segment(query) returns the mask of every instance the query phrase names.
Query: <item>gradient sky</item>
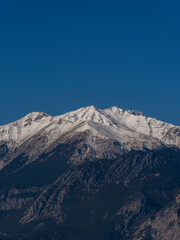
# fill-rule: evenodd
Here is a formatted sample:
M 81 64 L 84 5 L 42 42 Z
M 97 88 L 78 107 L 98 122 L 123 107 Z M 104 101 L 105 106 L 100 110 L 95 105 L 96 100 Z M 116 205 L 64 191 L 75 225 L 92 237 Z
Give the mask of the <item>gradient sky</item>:
M 125 109 L 133 109 L 141 111 L 148 115 L 180 126 L 180 13 L 180 1 L 153 0 L 149 1 L 140 0 L 114 1 L 99 0 L 83 1 L 55 1 L 51 0 L 11 1 L 0 1 L 0 81 L 1 85 L 0 100 L 0 125 L 5 124 L 18 119 L 31 111 L 42 111 L 55 116 L 85 106 L 94 105 L 100 108 L 115 106 Z

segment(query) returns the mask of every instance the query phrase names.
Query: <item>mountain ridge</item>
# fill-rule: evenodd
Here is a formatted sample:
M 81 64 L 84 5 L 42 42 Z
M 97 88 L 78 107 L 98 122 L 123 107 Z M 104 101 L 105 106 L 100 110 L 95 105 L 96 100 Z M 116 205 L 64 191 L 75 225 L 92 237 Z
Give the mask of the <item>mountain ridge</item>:
M 28 114 L 22 118 L 14 122 L 1 126 L 0 127 L 0 135 L 1 141 L 6 141 L 10 143 L 13 141 L 16 144 L 21 144 L 22 141 L 32 136 L 37 131 L 54 123 L 56 126 L 61 125 L 60 123 L 66 122 L 70 124 L 64 124 L 60 130 L 59 135 L 64 132 L 70 130 L 76 123 L 78 124 L 82 122 L 82 121 L 91 122 L 104 126 L 113 130 L 118 127 L 133 131 L 136 131 L 158 139 L 162 141 L 166 144 L 171 144 L 180 147 L 179 135 L 177 141 L 170 140 L 163 138 L 168 131 L 172 128 L 176 128 L 179 134 L 180 132 L 180 127 L 167 123 L 158 120 L 154 118 L 149 117 L 140 112 L 132 110 L 124 110 L 120 108 L 114 107 L 102 110 L 93 106 L 88 107 L 84 107 L 77 110 L 53 117 L 45 113 L 41 112 L 33 112 Z M 160 129 L 166 131 L 164 135 Z M 152 128 L 154 125 L 155 127 L 154 132 Z M 110 136 L 117 140 L 115 136 Z
M 41 112 L 32 112 L 16 122 L 0 127 L 0 240 L 35 240 L 39 239 L 46 240 L 81 240 L 85 239 L 104 240 L 179 240 L 180 224 L 180 180 L 179 176 L 180 166 L 180 149 L 179 144 L 180 128 L 173 125 L 156 120 L 136 111 L 126 111 L 116 107 L 103 110 L 90 106 L 55 117 Z

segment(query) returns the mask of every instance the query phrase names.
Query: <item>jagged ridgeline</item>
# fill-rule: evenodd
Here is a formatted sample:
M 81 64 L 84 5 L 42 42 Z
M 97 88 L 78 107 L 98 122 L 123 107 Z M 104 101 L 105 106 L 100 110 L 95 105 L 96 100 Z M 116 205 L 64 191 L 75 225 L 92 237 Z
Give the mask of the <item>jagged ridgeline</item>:
M 180 127 L 159 121 L 136 111 L 126 111 L 116 107 L 103 110 L 90 106 L 58 116 L 54 117 L 44 113 L 33 112 L 15 122 L 0 127 L 0 239 L 17 240 L 118 240 L 180 240 Z

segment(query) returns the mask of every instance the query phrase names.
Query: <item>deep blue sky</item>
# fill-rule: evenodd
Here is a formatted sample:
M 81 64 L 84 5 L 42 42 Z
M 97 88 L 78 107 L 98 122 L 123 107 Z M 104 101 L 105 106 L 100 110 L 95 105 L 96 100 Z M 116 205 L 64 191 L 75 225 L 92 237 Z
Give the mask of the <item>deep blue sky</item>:
M 180 13 L 180 1 L 153 0 L 147 1 L 142 0 L 112 1 L 101 0 L 81 1 L 52 1 L 32 1 L 7 1 L 0 1 L 0 81 L 1 85 L 0 102 L 0 124 L 4 124 L 15 120 L 32 111 L 42 111 L 54 115 L 58 115 L 85 106 L 94 105 L 103 109 L 114 105 L 125 109 L 135 109 L 143 112 L 148 115 L 180 126 Z

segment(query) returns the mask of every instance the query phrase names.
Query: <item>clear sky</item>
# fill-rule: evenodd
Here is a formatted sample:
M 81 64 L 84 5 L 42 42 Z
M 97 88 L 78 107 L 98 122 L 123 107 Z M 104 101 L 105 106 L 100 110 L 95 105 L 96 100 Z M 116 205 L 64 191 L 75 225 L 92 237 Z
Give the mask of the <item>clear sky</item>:
M 31 111 L 42 111 L 55 116 L 85 106 L 94 105 L 100 108 L 115 106 L 125 109 L 134 109 L 143 112 L 148 115 L 180 126 L 180 1 L 140 0 L 112 1 L 88 0 L 76 1 L 72 0 L 42 1 L 37 0 L 25 1 L 6 0 L 0 2 L 0 125 L 19 119 Z

